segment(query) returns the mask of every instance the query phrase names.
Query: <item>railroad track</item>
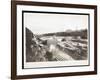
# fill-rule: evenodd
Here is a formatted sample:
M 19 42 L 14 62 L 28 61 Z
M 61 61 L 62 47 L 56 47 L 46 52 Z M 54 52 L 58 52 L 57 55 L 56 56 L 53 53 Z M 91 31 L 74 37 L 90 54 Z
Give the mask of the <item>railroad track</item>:
M 69 60 L 64 58 L 64 57 L 58 55 L 55 57 L 57 60 L 58 61 L 64 61 Z
M 62 51 L 57 48 L 56 51 L 56 53 L 54 53 L 54 57 L 59 61 L 65 61 L 70 60 L 74 60 L 71 56 Z

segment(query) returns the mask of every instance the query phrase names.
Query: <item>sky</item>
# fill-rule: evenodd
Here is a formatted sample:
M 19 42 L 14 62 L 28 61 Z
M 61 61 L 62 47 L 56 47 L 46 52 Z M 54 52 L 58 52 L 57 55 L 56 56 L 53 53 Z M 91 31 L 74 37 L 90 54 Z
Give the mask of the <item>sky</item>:
M 88 29 L 88 15 L 80 15 L 72 14 L 74 15 L 70 14 L 54 14 L 40 13 L 24 13 L 24 27 L 26 27 L 30 29 L 34 34 L 42 34 L 49 33 L 58 32 L 70 30 L 77 30 L 84 29 Z

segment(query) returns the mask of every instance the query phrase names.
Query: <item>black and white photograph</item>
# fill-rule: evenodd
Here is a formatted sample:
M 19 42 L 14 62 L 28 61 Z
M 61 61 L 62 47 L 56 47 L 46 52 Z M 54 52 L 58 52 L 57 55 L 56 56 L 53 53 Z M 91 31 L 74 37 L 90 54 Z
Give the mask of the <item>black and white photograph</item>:
M 31 63 L 38 62 L 51 62 L 66 61 L 81 61 L 85 60 L 89 62 L 89 44 L 88 42 L 89 38 L 89 34 L 88 30 L 89 26 L 89 14 L 79 13 L 66 13 L 48 12 L 30 11 L 23 11 L 23 26 L 25 30 L 24 31 L 24 35 L 23 35 L 25 40 L 23 41 L 24 43 L 24 61 L 25 59 L 26 63 L 31 62 Z

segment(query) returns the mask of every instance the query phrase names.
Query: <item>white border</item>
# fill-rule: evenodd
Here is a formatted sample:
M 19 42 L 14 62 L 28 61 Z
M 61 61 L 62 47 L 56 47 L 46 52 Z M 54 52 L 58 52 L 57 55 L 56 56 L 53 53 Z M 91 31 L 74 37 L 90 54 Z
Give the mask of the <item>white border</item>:
M 94 10 L 92 9 L 83 9 L 69 8 L 65 8 L 51 7 L 47 7 L 33 6 L 29 6 L 17 5 L 17 75 L 27 75 L 34 74 L 32 75 L 36 74 L 40 74 L 53 73 L 62 73 L 67 72 L 65 73 L 70 72 L 77 72 L 90 71 L 94 71 L 94 47 L 93 49 L 94 45 Z M 61 12 L 65 13 L 63 12 L 78 13 L 86 13 L 90 14 L 90 50 L 91 48 L 90 55 L 90 66 L 78 67 L 71 67 L 55 68 L 51 68 L 35 69 L 22 69 L 22 10 L 37 11 L 42 11 L 57 12 Z

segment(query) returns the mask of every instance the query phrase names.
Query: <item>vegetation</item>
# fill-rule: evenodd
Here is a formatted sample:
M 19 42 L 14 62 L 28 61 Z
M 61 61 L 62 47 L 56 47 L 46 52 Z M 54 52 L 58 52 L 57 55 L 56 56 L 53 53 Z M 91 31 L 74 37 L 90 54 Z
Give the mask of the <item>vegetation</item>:
M 43 36 L 54 36 L 52 35 L 61 36 L 72 36 L 76 37 L 79 36 L 84 39 L 87 39 L 87 29 L 83 29 L 85 30 L 74 31 L 66 32 L 61 32 L 51 33 L 43 34 Z

